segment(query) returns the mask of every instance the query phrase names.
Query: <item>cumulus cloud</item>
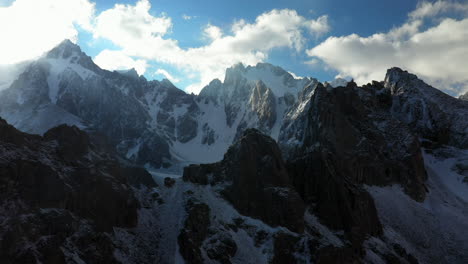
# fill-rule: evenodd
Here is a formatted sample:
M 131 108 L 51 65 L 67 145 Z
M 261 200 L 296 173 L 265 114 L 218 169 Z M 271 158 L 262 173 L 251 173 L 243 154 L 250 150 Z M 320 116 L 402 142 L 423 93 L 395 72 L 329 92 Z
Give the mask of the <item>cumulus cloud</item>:
M 380 33 L 365 37 L 355 34 L 339 37 L 330 37 L 314 48 L 307 50 L 307 54 L 315 59 L 320 59 L 330 67 L 337 70 L 341 76 L 351 76 L 359 83 L 364 83 L 373 80 L 382 80 L 387 69 L 393 66 L 399 66 L 415 73 L 433 85 L 438 85 L 447 92 L 456 95 L 462 92 L 461 87 L 468 87 L 468 75 L 466 69 L 466 61 L 468 61 L 468 18 L 460 19 L 459 20 L 447 17 L 440 17 L 440 15 L 451 10 L 468 10 L 468 4 L 440 1 L 433 3 L 422 3 L 418 5 L 417 9 L 410 13 L 406 23 L 385 33 Z M 424 28 L 426 20 L 436 21 L 435 26 Z
M 207 37 L 211 40 L 215 40 L 221 38 L 223 33 L 222 32 L 221 28 L 214 26 L 210 24 L 208 24 L 204 29 L 204 33 L 206 37 Z
M 1 38 L 0 45 L 0 64 L 11 64 L 37 57 L 49 50 L 62 41 L 67 38 L 75 42 L 78 34 L 77 26 L 87 30 L 92 30 L 92 20 L 95 10 L 95 4 L 87 0 L 16 0 L 9 5 L 0 8 L 0 34 Z
M 125 70 L 133 68 L 136 70 L 139 75 L 143 75 L 145 73 L 148 66 L 147 61 L 140 59 L 135 60 L 121 51 L 114 51 L 105 49 L 99 55 L 94 58 L 94 62 L 101 67 L 110 70 Z
M 180 80 L 172 76 L 170 73 L 163 69 L 159 69 L 154 73 L 156 74 L 164 76 L 164 77 L 174 83 L 178 83 Z
M 429 2 L 425 1 L 423 2 L 419 2 L 417 8 L 408 15 L 412 19 L 420 19 L 428 17 L 432 17 L 440 14 L 452 11 L 467 14 L 468 12 L 468 6 L 466 3 L 462 3 L 451 1 L 442 1 L 441 0 L 434 2 Z
M 154 16 L 149 13 L 151 7 L 149 1 L 141 0 L 134 5 L 117 5 L 113 8 L 105 11 L 97 17 L 94 37 L 108 39 L 121 48 L 123 53 L 129 56 L 170 64 L 190 74 L 196 73 L 201 81 L 186 88 L 187 91 L 197 93 L 214 78 L 224 79 L 225 68 L 239 62 L 250 65 L 263 61 L 267 58 L 270 51 L 276 48 L 286 47 L 299 52 L 303 49 L 306 41 L 305 32 L 314 36 L 323 34 L 329 30 L 327 16 L 322 16 L 315 20 L 310 20 L 299 15 L 296 11 L 287 9 L 270 11 L 257 17 L 254 23 L 248 23 L 243 20 L 236 21 L 230 29 L 230 34 L 224 34 L 220 27 L 209 25 L 205 28 L 204 33 L 211 41 L 208 45 L 192 48 L 181 48 L 176 40 L 165 37 L 172 27 L 170 18 L 163 16 Z
M 114 8 L 104 11 L 97 16 L 96 21 L 96 25 L 94 31 L 94 35 L 96 38 L 101 37 L 111 40 L 118 45 L 124 45 L 129 42 L 133 44 L 137 41 L 163 36 L 169 31 L 172 26 L 171 18 L 165 16 L 155 17 L 149 14 L 149 10 L 151 6 L 148 0 L 139 0 L 135 6 L 118 4 L 114 6 Z

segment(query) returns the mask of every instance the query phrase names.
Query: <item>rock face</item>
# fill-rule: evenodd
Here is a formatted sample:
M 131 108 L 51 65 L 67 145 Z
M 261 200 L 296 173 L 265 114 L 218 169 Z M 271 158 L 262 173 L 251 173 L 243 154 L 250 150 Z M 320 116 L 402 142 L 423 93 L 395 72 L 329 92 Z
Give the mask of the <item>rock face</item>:
M 409 73 L 398 68 L 392 68 L 387 71 L 384 84 L 386 89 L 390 90 L 393 98 L 392 105 L 392 111 L 393 115 L 403 122 L 407 123 L 416 132 L 423 137 L 442 144 L 449 144 L 461 148 L 468 148 L 468 117 L 468 102 L 454 98 L 426 84 L 415 75 Z
M 466 92 L 466 93 L 460 96 L 459 99 L 466 101 L 468 101 L 468 92 Z
M 37 262 L 50 263 L 66 263 L 74 253 L 83 260 L 91 262 L 110 262 L 115 261 L 113 254 L 113 244 L 107 233 L 112 231 L 114 227 L 128 228 L 137 225 L 137 210 L 140 206 L 127 182 L 139 182 L 151 186 L 156 183 L 147 179 L 142 181 L 143 176 L 135 176 L 136 168 L 123 168 L 114 160 L 110 160 L 90 143 L 87 135 L 76 127 L 63 125 L 46 132 L 44 137 L 28 135 L 18 131 L 0 118 L 0 151 L 1 155 L 0 168 L 0 215 L 2 222 L 0 229 L 1 263 Z
M 183 257 L 188 263 L 199 264 L 203 264 L 203 259 L 201 251 L 201 247 L 203 242 L 208 236 L 208 229 L 210 225 L 210 208 L 206 204 L 202 203 L 196 203 L 192 201 L 189 201 L 186 207 L 188 215 L 185 221 L 184 226 L 181 232 L 178 237 L 178 243 L 180 248 L 180 252 Z
M 288 162 L 288 166 L 295 188 L 307 204 L 311 205 L 311 209 L 327 227 L 337 230 L 344 230 L 349 239 L 353 242 L 354 247 L 359 248 L 367 236 L 378 236 L 382 234 L 382 228 L 375 207 L 374 202 L 369 194 L 360 186 L 354 183 L 338 170 L 329 154 L 318 151 L 309 153 L 301 158 Z
M 304 205 L 298 194 L 292 187 L 287 170 L 281 156 L 281 152 L 274 141 L 257 130 L 253 129 L 247 129 L 240 140 L 230 147 L 223 160 L 219 163 L 208 165 L 192 165 L 184 170 L 184 180 L 202 184 L 214 183 L 226 181 L 232 183 L 222 192 L 227 200 L 231 202 L 240 213 L 249 216 L 260 219 L 273 226 L 284 226 L 296 232 L 302 232 L 304 228 L 303 218 L 304 210 Z

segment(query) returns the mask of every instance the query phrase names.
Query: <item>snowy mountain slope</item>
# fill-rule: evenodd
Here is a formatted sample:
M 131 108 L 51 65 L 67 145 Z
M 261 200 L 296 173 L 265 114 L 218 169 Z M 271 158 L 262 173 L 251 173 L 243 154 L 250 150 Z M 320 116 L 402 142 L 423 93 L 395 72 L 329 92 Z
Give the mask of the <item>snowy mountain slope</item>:
M 395 186 L 383 187 L 369 187 L 368 189 L 375 200 L 379 215 L 383 223 L 385 232 L 384 238 L 388 244 L 399 243 L 420 260 L 420 263 L 466 263 L 468 259 L 468 239 L 464 234 L 468 224 L 468 205 L 467 201 L 468 184 L 463 181 L 463 176 L 454 171 L 456 162 L 464 162 L 466 167 L 468 154 L 465 150 L 459 150 L 449 147 L 432 151 L 426 150 L 424 157 L 428 176 L 428 196 L 423 203 L 418 203 L 412 200 L 402 192 L 401 188 Z
M 284 114 L 296 99 L 298 92 L 312 79 L 306 78 L 294 79 L 292 75 L 278 67 L 267 64 L 260 64 L 255 67 L 245 67 L 240 64 L 228 69 L 224 83 L 215 80 L 201 92 L 200 96 L 189 95 L 178 89 L 167 80 L 149 82 L 143 77 L 139 77 L 134 70 L 115 72 L 111 72 L 100 69 L 78 46 L 66 40 L 37 61 L 31 63 L 11 86 L 0 93 L 0 116 L 4 116 L 8 121 L 24 131 L 40 134 L 60 123 L 64 123 L 99 132 L 107 136 L 123 156 L 132 160 L 138 164 L 158 167 L 193 162 L 211 162 L 219 160 L 228 147 L 246 128 L 255 127 L 277 138 L 281 127 Z M 202 156 L 198 153 L 209 153 Z
M 319 82 L 312 78 L 297 78 L 281 68 L 266 63 L 245 67 L 241 63 L 227 69 L 224 81 L 215 80 L 205 87 L 198 96 L 186 94 L 167 80 L 160 81 L 148 81 L 133 70 L 116 72 L 103 71 L 77 46 L 69 41 L 65 41 L 36 62 L 32 62 L 9 88 L 0 93 L 0 115 L 24 131 L 40 134 L 59 123 L 64 123 L 99 132 L 107 136 L 123 156 L 138 164 L 157 168 L 171 166 L 180 168 L 182 164 L 219 161 L 231 143 L 237 139 L 246 128 L 256 128 L 289 147 L 302 142 L 306 114 L 311 106 L 310 99 Z M 383 85 L 392 93 L 392 111 L 399 119 L 422 131 L 423 136 L 431 139 L 448 137 L 450 141 L 466 144 L 466 103 L 444 94 L 426 85 L 414 76 L 397 70 L 390 70 Z M 347 80 L 337 79 L 325 85 L 329 87 L 346 86 Z

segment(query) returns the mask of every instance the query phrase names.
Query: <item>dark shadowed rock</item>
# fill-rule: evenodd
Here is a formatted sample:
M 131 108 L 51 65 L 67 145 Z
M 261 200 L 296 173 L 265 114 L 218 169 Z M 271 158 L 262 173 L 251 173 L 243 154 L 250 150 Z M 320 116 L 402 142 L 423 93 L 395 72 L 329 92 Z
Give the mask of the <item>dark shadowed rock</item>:
M 180 142 L 185 143 L 189 141 L 197 136 L 198 124 L 197 120 L 192 116 L 190 112 L 187 112 L 186 114 L 181 117 L 177 120 L 177 138 Z
M 0 120 L 0 133 L 7 135 L 0 140 L 0 180 L 0 216 L 3 222 L 0 231 L 0 263 L 62 263 L 69 262 L 70 252 L 88 263 L 112 263 L 116 261 L 113 255 L 115 247 L 107 232 L 113 232 L 113 227 L 134 227 L 137 223 L 137 210 L 140 206 L 127 182 L 129 173 L 113 160 L 107 160 L 108 155 L 101 152 L 89 143 L 87 135 L 75 127 L 61 126 L 48 131 L 44 137 L 32 136 L 17 131 Z
M 167 178 L 164 178 L 164 185 L 169 188 L 173 187 L 175 183 L 175 179 L 169 177 L 165 177 Z
M 349 179 L 338 170 L 332 158 L 324 153 L 316 152 L 312 152 L 301 158 L 289 162 L 288 166 L 293 183 L 296 189 L 307 204 L 312 205 L 311 210 L 315 213 L 323 223 L 333 229 L 342 230 L 349 234 L 351 240 L 356 241 L 358 245 L 368 236 L 377 236 L 382 234 L 382 229 L 372 197 L 360 186 L 351 182 Z
M 201 251 L 201 247 L 203 242 L 208 236 L 208 229 L 210 225 L 210 208 L 206 204 L 194 202 L 190 199 L 187 203 L 186 208 L 188 214 L 183 227 L 178 237 L 178 241 L 179 249 L 180 253 L 186 262 L 192 264 L 199 264 L 203 263 L 203 257 Z
M 149 188 L 153 188 L 158 186 L 154 180 L 152 176 L 146 169 L 139 167 L 124 167 L 123 166 L 122 171 L 129 184 L 137 188 L 138 188 L 142 185 L 147 187 Z
M 205 246 L 205 250 L 207 255 L 210 259 L 215 260 L 223 264 L 228 264 L 232 263 L 230 259 L 236 254 L 237 249 L 237 245 L 230 235 L 227 233 L 219 233 L 209 239 Z
M 388 92 L 384 89 L 374 86 L 359 88 L 353 83 L 349 83 L 347 87 L 341 87 L 329 90 L 320 85 L 316 89 L 312 98 L 313 105 L 308 114 L 308 126 L 305 131 L 303 150 L 315 148 L 319 151 L 330 153 L 333 159 L 332 163 L 338 172 L 348 177 L 354 184 L 389 185 L 393 183 L 400 183 L 411 197 L 418 201 L 423 201 L 426 193 L 424 182 L 427 178 L 418 137 L 403 123 L 391 116 L 386 101 L 386 96 L 380 95 Z
M 270 263 L 272 264 L 291 263 L 297 263 L 298 261 L 295 256 L 297 249 L 297 244 L 300 238 L 286 233 L 281 232 L 276 234 L 274 240 L 274 256 Z
M 192 165 L 184 169 L 183 180 L 204 184 L 210 183 L 214 184 L 220 181 L 232 182 L 223 192 L 226 199 L 231 202 L 238 211 L 242 214 L 258 218 L 273 226 L 284 226 L 296 232 L 302 232 L 304 227 L 303 219 L 304 205 L 297 192 L 293 189 L 279 149 L 274 140 L 254 129 L 248 129 L 240 140 L 230 147 L 223 160 L 217 164 L 199 165 Z
M 63 157 L 68 161 L 75 161 L 79 159 L 88 152 L 90 144 L 90 140 L 88 135 L 77 127 L 75 126 L 70 126 L 63 124 L 47 131 L 43 136 L 45 140 L 56 140 L 59 145 L 58 149 L 59 155 Z

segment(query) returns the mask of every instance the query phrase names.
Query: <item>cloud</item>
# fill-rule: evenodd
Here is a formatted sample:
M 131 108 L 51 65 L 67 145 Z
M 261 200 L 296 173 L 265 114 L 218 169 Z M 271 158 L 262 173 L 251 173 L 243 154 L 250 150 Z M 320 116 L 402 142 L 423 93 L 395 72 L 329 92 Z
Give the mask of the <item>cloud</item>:
M 174 83 L 178 83 L 180 80 L 174 77 L 165 70 L 163 69 L 158 69 L 155 73 L 155 74 L 162 75 L 167 79 Z
M 451 11 L 468 14 L 468 6 L 466 3 L 462 3 L 451 1 L 439 1 L 433 2 L 426 2 L 428 1 L 419 2 L 417 8 L 408 15 L 412 19 L 420 19 L 428 17 L 432 17 L 438 15 L 442 13 L 446 13 Z
M 136 60 L 128 56 L 121 51 L 110 51 L 112 50 L 104 50 L 98 55 L 94 58 L 94 62 L 102 68 L 110 70 L 125 70 L 133 68 L 136 70 L 139 75 L 143 75 L 146 71 L 148 65 L 146 61 L 141 59 Z
M 461 4 L 436 2 L 432 4 L 426 3 L 419 4 L 416 10 L 410 13 L 408 21 L 404 24 L 385 33 L 380 33 L 365 37 L 355 34 L 339 37 L 330 37 L 312 49 L 307 50 L 307 54 L 315 60 L 320 59 L 330 67 L 337 70 L 341 76 L 351 76 L 359 83 L 364 83 L 374 80 L 382 80 L 387 69 L 393 66 L 399 66 L 415 73 L 420 77 L 454 95 L 461 93 L 462 87 L 466 87 L 468 83 L 468 75 L 466 69 L 466 61 L 468 61 L 468 18 L 458 20 L 446 17 L 438 17 L 437 22 L 433 27 L 424 28 L 426 19 L 435 19 L 437 15 L 450 9 L 454 6 L 468 8 L 468 4 Z
M 315 20 L 310 20 L 299 15 L 296 11 L 287 9 L 270 11 L 262 14 L 252 23 L 241 20 L 234 23 L 230 29 L 230 34 L 223 34 L 221 28 L 210 24 L 205 28 L 203 34 L 209 37 L 211 42 L 205 46 L 190 48 L 181 48 L 176 40 L 166 37 L 172 28 L 171 19 L 163 15 L 154 16 L 149 13 L 151 7 L 149 1 L 141 0 L 134 5 L 117 5 L 113 8 L 105 11 L 97 17 L 94 37 L 99 38 L 104 38 L 111 41 L 116 45 L 120 47 L 122 52 L 128 56 L 140 58 L 174 66 L 190 75 L 194 73 L 199 76 L 199 82 L 186 87 L 187 91 L 197 93 L 214 78 L 223 79 L 226 68 L 236 63 L 241 62 L 248 65 L 252 65 L 265 60 L 273 49 L 280 48 L 289 48 L 298 52 L 303 51 L 306 40 L 305 32 L 314 36 L 321 35 L 329 30 L 327 16 L 322 16 Z
M 172 23 L 170 18 L 165 16 L 155 17 L 149 14 L 149 10 L 151 6 L 148 0 L 139 0 L 135 6 L 129 5 L 116 4 L 113 8 L 102 12 L 96 19 L 96 25 L 94 31 L 94 37 L 97 38 L 101 37 L 111 40 L 118 45 L 124 46 L 128 41 L 133 44 L 137 41 L 149 39 L 165 35 L 172 28 Z
M 328 21 L 328 17 L 329 16 L 325 15 L 320 17 L 316 20 L 311 20 L 307 22 L 311 32 L 318 36 L 320 36 L 330 31 L 330 27 Z
M 206 37 L 207 37 L 211 40 L 215 40 L 221 38 L 223 34 L 221 28 L 214 26 L 210 24 L 208 24 L 204 29 L 204 33 Z
M 191 16 L 184 14 L 182 15 L 182 19 L 186 20 L 190 20 L 198 17 L 196 16 Z
M 0 64 L 11 64 L 37 57 L 49 50 L 62 41 L 67 38 L 76 41 L 78 33 L 77 27 L 87 30 L 92 30 L 92 20 L 95 10 L 95 4 L 87 0 L 45 0 L 41 1 L 33 0 L 17 0 L 5 7 L 0 7 L 0 34 L 1 38 L 0 45 Z

